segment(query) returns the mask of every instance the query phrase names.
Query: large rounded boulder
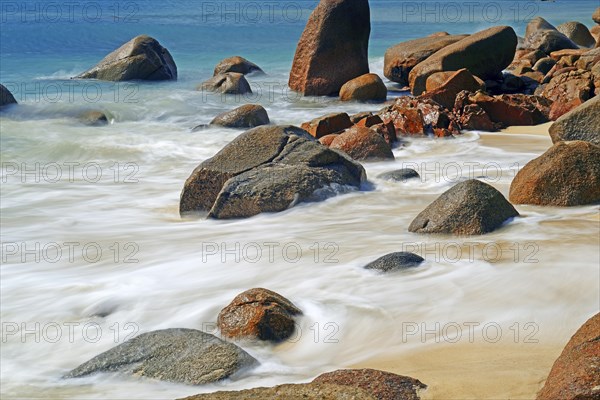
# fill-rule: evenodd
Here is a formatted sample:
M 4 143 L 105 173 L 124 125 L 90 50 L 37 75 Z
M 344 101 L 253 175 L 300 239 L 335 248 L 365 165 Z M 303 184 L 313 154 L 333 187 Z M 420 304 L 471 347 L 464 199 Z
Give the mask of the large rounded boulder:
M 344 191 L 359 188 L 366 179 L 365 171 L 362 166 L 344 154 L 327 148 L 304 130 L 293 126 L 261 126 L 242 133 L 213 157 L 200 164 L 186 181 L 180 198 L 180 211 L 182 215 L 190 213 L 209 212 L 209 217 L 224 219 L 249 217 L 262 212 L 276 212 L 285 210 L 301 202 L 320 201 Z
M 370 13 L 368 0 L 321 0 L 310 16 L 298 44 L 290 73 L 289 84 L 291 89 L 308 96 L 337 95 L 343 84 L 357 77 L 369 73 L 368 56 L 368 43 L 370 32 Z
M 376 74 L 370 73 L 368 74 L 362 75 L 347 82 L 340 88 L 340 101 L 384 101 L 387 96 L 387 89 L 381 78 Z
M 384 76 L 390 80 L 398 83 L 403 86 L 408 86 L 408 82 L 409 74 L 416 65 L 430 56 L 439 50 L 468 36 L 469 35 L 448 35 L 446 36 L 430 36 L 399 43 L 387 49 L 384 58 Z
M 537 396 L 537 400 L 591 400 L 600 398 L 600 313 L 597 313 L 583 324 L 571 338 L 552 367 L 543 387 Z
M 586 141 L 576 141 L 564 142 L 560 141 L 539 157 L 529 162 L 517 173 L 511 185 L 509 199 L 516 204 L 548 205 L 555 206 L 573 206 L 598 203 L 600 199 L 600 147 Z
M 255 104 L 247 104 L 230 111 L 223 112 L 215 117 L 209 124 L 233 128 L 250 128 L 269 124 L 270 122 L 267 112 L 261 105 Z
M 213 76 L 214 76 L 230 72 L 239 73 L 244 75 L 252 73 L 264 73 L 262 69 L 257 65 L 240 56 L 235 56 L 224 59 L 217 64 L 214 70 Z
M 569 21 L 571 22 L 566 22 L 557 26 L 557 30 L 563 34 L 577 45 L 585 47 L 595 47 L 596 41 L 586 26 L 579 22 L 573 21 Z
M 165 48 L 155 39 L 146 35 L 141 35 L 134 38 L 117 49 L 108 55 L 95 66 L 87 71 L 75 77 L 77 79 L 95 79 L 109 81 L 119 81 L 142 80 L 156 81 L 165 80 L 177 80 L 177 67 L 169 51 Z
M 471 179 L 457 184 L 445 192 L 432 203 L 413 220 L 409 227 L 409 232 L 420 233 L 426 233 L 464 235 L 478 235 L 491 232 L 503 225 L 506 221 L 519 215 L 515 209 L 504 197 L 500 192 L 490 185 L 475 179 Z
M 112 373 L 118 372 L 124 374 L 193 385 L 199 385 L 222 380 L 243 369 L 256 365 L 257 361 L 251 356 L 233 343 L 226 342 L 210 334 L 192 329 L 164 329 L 141 334 L 89 360 L 68 373 L 64 378 L 77 378 L 101 372 Z
M 4 85 L 0 84 L 0 107 L 7 105 L 13 104 L 17 104 L 17 102 L 13 95 Z
M 528 24 L 526 28 L 526 33 L 523 45 L 525 48 L 539 50 L 549 55 L 551 52 L 566 49 L 576 49 L 580 48 L 570 39 L 562 33 L 557 30 L 554 26 L 544 19 L 540 17 L 534 17 Z
M 549 133 L 553 142 L 580 140 L 587 141 L 596 145 L 600 146 L 600 96 L 596 96 L 574 109 L 558 118 L 549 128 Z
M 409 81 L 411 92 L 415 95 L 419 95 L 425 91 L 427 78 L 434 73 L 444 71 L 456 71 L 466 67 L 473 75 L 485 80 L 497 78 L 501 71 L 511 64 L 515 54 L 517 45 L 517 36 L 513 29 L 507 26 L 497 26 L 476 33 L 443 48 L 415 66 L 409 74 Z
M 222 335 L 228 338 L 236 339 L 241 338 L 252 338 L 260 340 L 278 342 L 289 338 L 295 332 L 295 324 L 294 317 L 301 315 L 302 311 L 290 301 L 277 293 L 263 288 L 256 288 L 245 291 L 234 298 L 219 314 L 217 323 Z

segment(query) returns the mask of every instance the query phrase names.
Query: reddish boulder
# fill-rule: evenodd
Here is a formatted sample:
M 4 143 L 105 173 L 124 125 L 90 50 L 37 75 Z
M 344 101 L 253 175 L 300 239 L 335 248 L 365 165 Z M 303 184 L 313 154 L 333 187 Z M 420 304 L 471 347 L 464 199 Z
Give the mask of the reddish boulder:
M 333 141 L 339 134 L 329 134 L 324 136 L 323 136 L 317 140 L 320 142 L 320 143 L 328 147 L 330 146 Z
M 400 43 L 388 48 L 385 53 L 384 60 L 384 76 L 390 80 L 398 83 L 404 86 L 408 86 L 408 82 L 409 74 L 415 66 L 439 50 L 468 36 L 469 35 L 445 35 L 441 36 L 435 35 L 430 36 Z
M 471 104 L 475 104 L 482 108 L 489 117 L 492 122 L 498 123 L 504 126 L 521 125 L 536 125 L 548 121 L 548 115 L 551 102 L 539 96 L 531 96 L 520 94 L 490 96 L 482 92 L 478 92 L 473 94 L 464 95 L 460 97 L 459 107 L 455 108 L 455 112 L 459 115 L 465 113 L 459 108 Z
M 369 393 L 379 400 L 419 400 L 418 391 L 427 387 L 427 386 L 418 380 L 410 377 L 398 375 L 388 372 L 371 369 L 345 369 L 321 374 L 311 382 L 323 384 L 327 383 L 344 386 L 358 387 Z
M 600 24 L 600 7 L 597 7 L 592 16 L 593 21 L 597 24 Z
M 371 129 L 381 135 L 384 139 L 390 146 L 397 141 L 396 129 L 391 121 L 387 123 L 382 123 L 371 126 Z
M 462 129 L 471 130 L 478 130 L 494 132 L 498 129 L 495 123 L 490 118 L 488 114 L 478 105 L 469 103 L 468 98 L 469 92 L 464 91 L 460 93 L 457 97 L 456 105 L 454 111 L 458 118 L 458 122 Z
M 294 333 L 295 327 L 294 317 L 303 314 L 301 310 L 284 297 L 270 290 L 259 288 L 255 288 L 246 291 L 235 297 L 229 305 L 222 310 L 219 314 L 217 323 L 222 335 L 229 338 L 239 338 L 246 337 L 272 341 L 281 341 L 287 339 Z
M 558 359 L 554 363 L 544 386 L 537 396 L 537 400 L 591 400 L 600 398 L 600 313 L 597 313 L 582 325 L 566 345 Z
M 358 126 L 367 127 L 371 127 L 371 126 L 383 123 L 382 119 L 377 115 L 371 114 L 362 118 L 357 121 L 354 123 Z
M 517 45 L 517 37 L 513 29 L 507 26 L 498 26 L 478 32 L 444 48 L 435 53 L 414 67 L 409 75 L 409 80 L 411 91 L 414 95 L 420 95 L 426 88 L 426 79 L 435 72 L 457 70 L 466 68 L 473 74 L 485 80 L 496 77 L 511 63 L 514 57 Z
M 202 91 L 208 91 L 217 92 L 225 94 L 241 94 L 252 93 L 251 87 L 243 74 L 231 72 L 227 73 L 221 74 L 212 77 L 197 87 L 197 90 Z
M 474 92 L 483 89 L 482 86 L 467 69 L 462 69 L 452 73 L 441 85 L 437 85 L 438 79 L 435 75 L 447 73 L 437 73 L 430 76 L 427 80 L 427 92 L 420 97 L 424 98 L 429 98 L 440 104 L 448 109 L 452 109 L 454 105 L 457 94 L 463 90 L 466 90 Z
M 392 122 L 395 128 L 397 135 L 417 135 L 434 134 L 434 129 L 449 129 L 454 135 L 459 133 L 454 115 L 438 103 L 428 98 L 416 98 L 405 96 L 396 99 L 394 104 L 385 108 L 379 112 L 384 123 Z
M 295 55 L 289 78 L 289 85 L 292 90 L 308 95 L 336 95 L 344 83 L 369 72 L 368 57 L 368 43 L 370 32 L 370 13 L 368 0 L 321 0 L 310 16 L 297 46 Z
M 332 133 L 338 133 L 352 126 L 349 116 L 345 113 L 333 113 L 312 120 L 312 121 L 303 123 L 301 127 L 317 139 Z
M 526 204 L 560 206 L 573 206 L 591 204 L 600 201 L 600 147 L 585 141 L 574 141 L 562 142 L 557 143 L 542 155 L 526 164 L 516 175 L 511 185 L 509 197 L 511 202 L 517 204 Z
M 591 72 L 582 70 L 571 70 L 555 75 L 559 72 L 558 70 L 548 84 L 544 86 L 540 93 L 540 95 L 554 102 L 549 115 L 550 119 L 555 120 L 567 112 L 582 104 L 592 96 L 593 92 L 593 78 Z
M 251 73 L 264 73 L 260 67 L 244 58 L 240 56 L 233 56 L 235 57 L 230 57 L 223 60 L 218 63 L 214 70 L 213 76 L 215 76 L 224 73 L 231 72 L 240 73 L 245 75 Z
M 368 74 L 362 75 L 347 82 L 340 88 L 340 101 L 384 101 L 387 96 L 387 89 L 381 78 L 376 74 L 370 73 Z
M 394 156 L 390 146 L 379 133 L 372 129 L 363 127 L 354 126 L 337 136 L 330 145 L 330 149 L 338 149 L 346 153 L 352 158 L 356 160 L 393 160 Z

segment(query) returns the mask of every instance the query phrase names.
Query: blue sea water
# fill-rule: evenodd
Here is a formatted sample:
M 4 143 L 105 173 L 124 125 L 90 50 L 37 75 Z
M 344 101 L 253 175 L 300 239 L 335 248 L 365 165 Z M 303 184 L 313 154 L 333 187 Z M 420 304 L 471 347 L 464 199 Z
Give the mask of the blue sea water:
M 66 77 L 87 69 L 109 52 L 136 35 L 144 33 L 157 38 L 174 55 L 182 80 L 199 81 L 209 75 L 213 67 L 220 59 L 236 54 L 242 55 L 269 70 L 284 71 L 289 70 L 297 41 L 311 11 L 318 2 L 311 0 L 285 1 L 238 1 L 230 0 L 208 1 L 195 0 L 77 1 L 38 1 L 32 0 L 12 1 L 2 0 L 1 8 L 0 52 L 2 56 L 0 75 L 1 81 L 28 80 L 43 77 Z M 450 33 L 471 33 L 494 25 L 509 24 L 521 35 L 528 20 L 540 14 L 555 25 L 571 20 L 578 20 L 592 27 L 591 11 L 600 3 L 596 0 L 513 1 L 410 1 L 370 0 L 372 28 L 370 44 L 370 58 L 382 57 L 386 48 L 398 42 L 424 36 L 436 31 L 446 31 Z

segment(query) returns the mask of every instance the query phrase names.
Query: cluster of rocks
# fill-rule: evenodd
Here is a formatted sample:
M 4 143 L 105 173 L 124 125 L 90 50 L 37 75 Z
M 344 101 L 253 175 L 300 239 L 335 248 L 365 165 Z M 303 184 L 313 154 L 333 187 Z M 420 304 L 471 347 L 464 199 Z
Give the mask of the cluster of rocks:
M 200 385 L 238 377 L 260 365 L 257 360 L 236 344 L 195 329 L 174 328 L 143 333 L 85 362 L 66 374 L 63 378 L 78 378 L 108 372 L 192 385 Z M 192 396 L 185 399 L 281 399 L 338 399 L 353 398 L 383 400 L 419 400 L 418 392 L 427 387 L 417 379 L 372 369 L 335 370 L 321 375 L 306 384 L 282 385 L 271 388 L 257 388 L 240 391 L 220 392 Z M 286 298 L 272 291 L 255 287 L 240 294 L 218 314 L 217 325 L 223 338 L 255 340 L 278 343 L 290 337 L 295 331 L 295 318 L 301 315 L 302 311 Z

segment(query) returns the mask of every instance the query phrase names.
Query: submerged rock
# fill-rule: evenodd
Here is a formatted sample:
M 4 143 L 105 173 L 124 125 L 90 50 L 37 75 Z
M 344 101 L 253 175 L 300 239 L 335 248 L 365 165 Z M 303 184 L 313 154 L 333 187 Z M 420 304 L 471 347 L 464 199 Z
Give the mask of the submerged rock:
M 141 35 L 134 38 L 117 49 L 108 55 L 95 66 L 89 70 L 75 77 L 77 79 L 95 79 L 111 81 L 148 80 L 152 81 L 167 80 L 177 80 L 177 68 L 173 59 L 169 51 L 165 48 L 155 39 L 146 35 Z
M 383 256 L 371 262 L 365 266 L 365 269 L 369 269 L 387 272 L 409 268 L 418 267 L 424 260 L 423 258 L 413 253 L 407 252 L 395 252 Z
M 351 188 L 358 188 L 366 178 L 363 167 L 342 153 L 331 150 L 319 143 L 304 130 L 291 126 L 261 126 L 242 133 L 213 157 L 200 164 L 185 182 L 180 201 L 180 214 L 209 211 L 209 217 L 218 218 L 238 218 L 247 217 L 263 212 L 271 212 L 282 211 L 300 202 L 321 200 Z
M 255 104 L 247 104 L 233 110 L 227 111 L 216 116 L 210 123 L 212 125 L 216 125 L 234 128 L 250 128 L 262 125 L 267 125 L 270 123 L 267 111 L 262 106 Z
M 381 78 L 376 74 L 370 73 L 368 74 L 362 75 L 347 82 L 340 88 L 340 100 L 345 101 L 384 101 L 387 96 L 387 89 Z
M 395 181 L 404 181 L 410 179 L 416 178 L 420 178 L 418 172 L 413 169 L 409 168 L 400 169 L 383 173 L 377 176 L 378 178 L 386 180 Z
M 297 46 L 289 79 L 289 87 L 293 90 L 308 96 L 337 95 L 344 83 L 369 72 L 368 57 L 368 44 L 370 32 L 370 13 L 368 0 L 321 0 L 310 16 Z
M 139 335 L 101 354 L 82 364 L 67 374 L 64 378 L 72 378 L 81 377 L 100 372 L 120 372 L 125 374 L 193 385 L 198 385 L 218 381 L 229 377 L 243 369 L 256 365 L 257 361 L 251 356 L 233 343 L 225 342 L 215 336 L 196 330 L 179 328 L 153 331 Z
M 555 361 L 543 387 L 537 396 L 536 400 L 590 400 L 600 398 L 600 313 L 597 313 L 583 324 L 571 338 L 556 361 Z
M 586 141 L 576 141 L 564 142 L 560 141 L 539 157 L 526 164 L 517 174 L 513 180 L 510 189 L 510 201 L 516 204 L 525 204 L 563 206 L 575 206 L 595 203 L 600 201 L 600 147 Z
M 92 110 L 81 113 L 78 117 L 78 120 L 85 125 L 92 126 L 100 126 L 107 125 L 109 122 L 108 118 L 104 112 Z
M 214 70 L 213 76 L 215 76 L 229 72 L 240 73 L 244 75 L 251 73 L 264 73 L 262 69 L 257 65 L 240 56 L 233 56 L 220 61 L 217 65 Z
M 553 142 L 579 140 L 587 141 L 596 145 L 600 146 L 600 96 L 596 96 L 574 109 L 558 118 L 549 128 L 549 133 Z
M 13 95 L 4 85 L 0 84 L 0 107 L 1 107 L 12 104 L 17 104 L 17 102 Z
M 481 181 L 472 179 L 457 184 L 445 192 L 432 203 L 413 220 L 409 227 L 409 232 L 422 233 L 438 233 L 460 235 L 478 235 L 488 233 L 500 227 L 509 219 L 519 215 L 515 209 L 504 197 L 500 192 L 493 187 Z
M 302 311 L 291 302 L 279 294 L 269 290 L 260 288 L 254 288 L 237 295 L 228 306 L 221 310 L 218 317 L 218 326 L 223 336 L 230 338 L 253 338 L 261 340 L 278 342 L 287 339 L 294 333 L 295 327 L 294 317 L 302 314 Z
M 409 80 L 411 91 L 414 95 L 419 95 L 426 90 L 426 81 L 429 76 L 437 72 L 446 71 L 456 71 L 466 67 L 472 74 L 484 80 L 497 77 L 513 60 L 517 44 L 517 37 L 513 29 L 507 26 L 498 26 L 481 31 L 469 36 L 438 51 L 414 67 L 409 75 Z
M 197 90 L 204 91 L 218 92 L 225 94 L 241 94 L 252 93 L 251 87 L 243 74 L 230 72 L 230 73 L 219 74 L 207 80 L 198 86 Z

